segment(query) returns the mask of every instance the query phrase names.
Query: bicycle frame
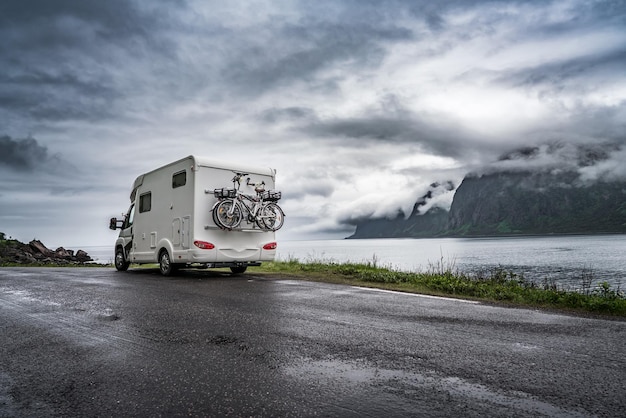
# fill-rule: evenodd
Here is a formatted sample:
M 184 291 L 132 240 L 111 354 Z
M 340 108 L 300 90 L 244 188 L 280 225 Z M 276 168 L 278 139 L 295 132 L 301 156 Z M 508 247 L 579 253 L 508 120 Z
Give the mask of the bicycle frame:
M 261 207 L 262 207 L 263 201 L 260 197 L 256 198 L 250 195 L 244 194 L 237 190 L 237 194 L 236 198 L 237 202 L 244 208 L 247 215 L 246 217 L 249 223 L 257 222 L 257 215 Z M 235 206 L 233 206 L 230 214 L 231 216 Z M 246 201 L 252 202 L 250 204 L 246 203 Z
M 256 196 L 246 194 L 239 191 L 241 182 L 241 178 L 248 174 L 242 173 L 235 173 L 233 180 L 234 189 L 227 189 L 227 193 L 223 193 L 225 189 L 215 189 L 215 195 L 219 200 L 213 208 L 214 221 L 220 228 L 231 230 L 237 228 L 245 217 L 247 223 L 258 226 L 262 231 L 274 231 L 282 227 L 284 215 L 283 211 L 275 202 L 280 196 L 280 192 L 268 192 L 270 197 L 269 201 L 265 201 L 264 197 L 265 193 L 264 182 L 251 185 L 249 177 L 246 184 L 254 187 L 257 194 Z

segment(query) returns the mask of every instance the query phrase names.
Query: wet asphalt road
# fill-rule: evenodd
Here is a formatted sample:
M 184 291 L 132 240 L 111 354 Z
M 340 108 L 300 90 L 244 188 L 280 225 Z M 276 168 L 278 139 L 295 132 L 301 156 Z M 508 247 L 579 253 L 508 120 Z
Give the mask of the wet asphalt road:
M 183 272 L 176 278 L 162 278 L 156 270 L 130 270 L 124 274 L 105 268 L 42 269 L 38 268 L 0 268 L 0 416 L 425 416 L 626 416 L 626 322 L 591 319 L 328 284 L 267 278 L 248 273 L 237 277 L 209 271 Z

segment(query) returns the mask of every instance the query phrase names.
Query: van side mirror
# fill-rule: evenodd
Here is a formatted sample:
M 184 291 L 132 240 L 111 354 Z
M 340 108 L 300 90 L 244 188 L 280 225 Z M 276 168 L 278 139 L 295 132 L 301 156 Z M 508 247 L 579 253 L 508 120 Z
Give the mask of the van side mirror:
M 115 217 L 110 219 L 109 228 L 109 229 L 114 230 L 115 230 L 122 227 L 121 222 L 122 224 L 123 220 L 119 220 Z

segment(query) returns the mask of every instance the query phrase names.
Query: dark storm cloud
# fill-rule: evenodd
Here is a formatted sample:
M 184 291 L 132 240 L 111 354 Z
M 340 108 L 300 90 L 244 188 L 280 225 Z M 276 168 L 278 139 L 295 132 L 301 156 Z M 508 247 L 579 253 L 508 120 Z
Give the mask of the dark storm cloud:
M 554 94 L 561 93 L 566 89 L 578 89 L 577 91 L 593 88 L 593 81 L 601 81 L 607 77 L 620 77 L 620 70 L 626 69 L 626 50 L 614 50 L 594 55 L 588 55 L 565 61 L 552 62 L 531 67 L 509 70 L 495 78 L 495 82 L 514 87 L 521 87 L 532 88 L 536 87 L 543 88 L 545 92 Z
M 317 119 L 314 109 L 303 107 L 289 107 L 287 108 L 273 108 L 265 110 L 260 114 L 260 119 L 267 123 L 275 123 L 283 121 L 291 122 L 293 121 Z
M 230 61 L 223 75 L 226 80 L 234 86 L 238 86 L 247 94 L 258 94 L 270 88 L 299 81 L 312 81 L 311 77 L 323 69 L 337 64 L 356 69 L 362 69 L 380 64 L 386 53 L 382 45 L 387 42 L 412 39 L 412 34 L 409 30 L 389 25 L 372 25 L 359 22 L 344 21 L 340 22 L 323 22 L 315 20 L 306 20 L 297 25 L 289 24 L 276 26 L 271 35 L 272 49 L 251 40 L 246 44 L 241 45 L 238 56 Z M 314 82 L 311 88 L 334 89 L 332 78 Z
M 334 91 L 338 88 L 333 77 L 317 78 L 319 71 L 338 65 L 357 70 L 378 65 L 386 54 L 385 47 L 393 41 L 412 39 L 411 31 L 376 18 L 381 13 L 375 10 L 368 15 L 353 16 L 349 7 L 342 5 L 340 15 L 328 20 L 321 8 L 311 7 L 311 15 L 292 22 L 274 19 L 242 27 L 229 21 L 203 21 L 181 1 L 160 2 L 154 5 L 123 0 L 107 1 L 40 1 L 26 3 L 14 1 L 3 2 L 0 6 L 0 60 L 5 66 L 0 81 L 0 110 L 22 118 L 27 115 L 38 120 L 75 120 L 112 119 L 134 113 L 134 100 L 144 101 L 151 95 L 164 96 L 149 102 L 151 106 L 168 106 L 197 97 L 210 97 L 214 101 L 233 96 L 251 97 L 297 82 L 307 82 L 313 90 Z
M 171 43 L 159 36 L 159 30 L 168 24 L 158 13 L 139 9 L 133 2 L 121 0 L 103 1 L 52 1 L 41 0 L 27 2 L 7 1 L 0 3 L 0 61 L 4 67 L 0 80 L 0 111 L 23 118 L 28 115 L 36 120 L 108 119 L 115 115 L 115 101 L 135 93 L 124 89 L 116 72 L 137 58 L 147 53 L 165 56 L 171 51 Z M 181 2 L 168 2 L 175 7 Z
M 39 70 L 35 70 L 30 73 L 13 76 L 0 75 L 0 86 L 5 86 L 0 91 L 0 108 L 23 114 L 29 114 L 33 117 L 40 120 L 58 120 L 75 119 L 98 120 L 112 116 L 110 106 L 111 101 L 118 95 L 111 86 L 83 79 L 79 74 L 51 74 Z
M 40 169 L 53 169 L 62 163 L 60 158 L 55 155 L 50 155 L 47 148 L 39 144 L 36 139 L 32 138 L 20 139 L 13 139 L 6 135 L 0 137 L 0 167 L 6 167 L 12 170 L 24 172 L 31 172 Z
M 419 145 L 424 152 L 447 157 L 458 158 L 467 158 L 489 147 L 493 149 L 493 145 L 482 144 L 451 121 L 442 119 L 445 123 L 438 122 L 436 118 L 413 114 L 404 116 L 392 115 L 365 115 L 361 118 L 338 118 L 327 120 L 319 120 L 314 123 L 308 124 L 299 128 L 305 133 L 312 136 L 328 138 L 341 138 L 352 141 L 363 146 L 369 142 L 402 145 Z
M 294 130 L 304 133 L 310 137 L 322 138 L 332 141 L 341 141 L 342 145 L 349 147 L 353 141 L 355 146 L 364 146 L 368 143 L 388 143 L 392 145 L 418 145 L 426 152 L 442 156 L 456 158 L 469 158 L 471 155 L 498 148 L 491 144 L 483 144 L 452 121 L 435 115 L 423 115 L 410 111 L 396 96 L 388 95 L 380 100 L 375 111 L 363 111 L 361 117 L 329 118 L 321 118 L 314 109 L 297 107 L 268 109 L 262 112 L 261 119 L 267 123 L 289 122 Z
M 22 31 L 12 39 L 17 41 L 17 46 L 33 48 L 40 50 L 58 47 L 70 47 L 81 44 L 89 40 L 71 32 L 60 19 L 73 19 L 84 22 L 93 26 L 99 37 L 106 39 L 126 39 L 130 36 L 147 33 L 147 29 L 157 21 L 156 15 L 147 15 L 136 8 L 135 3 L 124 0 L 109 0 L 105 1 L 91 0 L 76 1 L 72 0 L 29 0 L 28 2 L 8 0 L 0 3 L 0 25 L 6 33 L 10 34 L 20 28 L 29 30 Z M 182 1 L 168 1 L 174 6 L 180 5 Z
M 362 118 L 355 118 L 339 119 L 318 123 L 309 127 L 308 131 L 317 135 L 330 136 L 337 136 L 358 139 L 372 139 L 393 142 L 403 142 L 415 137 L 417 133 L 413 121 L 399 119 L 380 117 L 366 117 Z
M 598 181 L 626 181 L 626 166 L 623 161 L 626 156 L 626 146 L 613 142 L 605 142 L 581 144 L 575 144 L 563 142 L 555 142 L 548 144 L 520 148 L 502 155 L 499 159 L 471 174 L 477 176 L 502 172 L 540 173 L 549 174 L 557 177 L 567 173 L 572 181 L 564 184 L 555 183 L 554 186 L 567 187 L 586 185 Z

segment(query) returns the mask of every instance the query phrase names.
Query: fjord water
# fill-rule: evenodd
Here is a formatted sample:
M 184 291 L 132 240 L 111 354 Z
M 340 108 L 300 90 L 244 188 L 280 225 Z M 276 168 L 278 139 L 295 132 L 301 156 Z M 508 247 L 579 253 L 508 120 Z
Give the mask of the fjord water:
M 573 235 L 569 236 L 546 236 L 491 238 L 384 239 L 287 241 L 278 240 L 277 259 L 283 261 L 295 259 L 301 262 L 337 262 L 374 263 L 378 266 L 413 272 L 418 271 L 425 272 L 435 268 L 439 270 L 441 266 L 456 271 L 470 273 L 482 272 L 489 273 L 494 269 L 501 268 L 513 272 L 539 284 L 555 283 L 566 288 L 581 288 L 583 275 L 592 276 L 594 285 L 605 280 L 614 288 L 626 289 L 626 235 Z M 97 263 L 113 263 L 113 246 L 110 247 L 82 247 Z
M 487 273 L 499 268 L 513 272 L 539 284 L 554 283 L 566 288 L 581 288 L 583 275 L 593 277 L 593 285 L 606 280 L 614 288 L 626 289 L 626 235 L 573 235 L 569 236 L 540 236 L 483 238 L 390 239 L 291 241 L 279 242 L 278 259 L 285 261 L 296 259 L 302 262 L 319 261 L 373 263 L 379 266 L 405 271 L 427 271 L 451 267 L 452 271 L 472 273 L 483 272 Z

